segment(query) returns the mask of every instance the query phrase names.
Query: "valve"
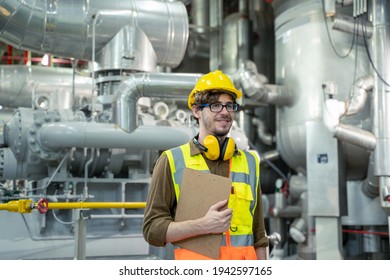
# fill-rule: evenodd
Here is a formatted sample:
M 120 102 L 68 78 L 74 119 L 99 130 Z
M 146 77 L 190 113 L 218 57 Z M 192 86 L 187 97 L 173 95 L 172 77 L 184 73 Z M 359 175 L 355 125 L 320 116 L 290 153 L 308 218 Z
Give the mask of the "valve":
M 38 210 L 41 214 L 45 214 L 48 210 L 49 209 L 48 205 L 48 201 L 44 198 L 41 198 L 38 202 L 37 204 L 37 208 Z

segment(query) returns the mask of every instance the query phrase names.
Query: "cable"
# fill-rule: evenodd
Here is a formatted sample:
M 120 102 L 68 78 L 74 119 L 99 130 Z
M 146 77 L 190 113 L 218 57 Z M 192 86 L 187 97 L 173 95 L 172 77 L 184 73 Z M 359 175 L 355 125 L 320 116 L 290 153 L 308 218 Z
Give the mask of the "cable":
M 355 45 L 355 41 L 356 31 L 354 31 L 354 35 L 352 39 L 351 45 L 348 51 L 345 55 L 339 54 L 335 46 L 330 34 L 329 27 L 328 27 L 326 14 L 325 7 L 325 0 L 322 0 L 321 2 L 322 4 L 324 20 L 325 25 L 328 37 L 333 50 L 338 57 L 343 58 L 347 58 L 350 54 L 352 50 L 354 45 Z M 356 21 L 355 19 L 354 26 L 354 30 L 356 30 Z
M 27 190 L 25 191 L 29 192 L 32 192 L 38 190 L 46 189 L 49 185 L 62 166 L 69 156 L 69 152 L 67 153 L 66 153 L 64 157 L 59 164 L 56 169 L 53 173 L 51 177 L 50 177 L 48 181 L 46 181 L 44 185 L 40 187 L 35 188 Z
M 289 182 L 289 180 L 287 176 L 275 165 L 269 160 L 265 157 L 261 155 L 264 155 L 255 147 L 253 143 L 249 141 L 250 142 L 248 142 L 251 148 L 257 151 L 263 160 L 277 173 L 286 181 Z
M 60 223 L 66 225 L 70 225 L 75 224 L 75 221 L 68 221 L 70 222 L 63 221 L 57 217 L 57 216 L 54 209 L 52 209 L 52 213 L 55 220 Z
M 340 117 L 340 119 L 344 117 L 348 111 L 351 101 L 354 95 L 354 86 L 356 81 L 358 64 L 358 46 L 356 43 L 356 38 L 358 38 L 359 30 L 359 26 L 358 21 L 355 17 L 354 22 L 353 37 L 352 44 L 349 51 L 348 51 L 347 55 L 343 56 L 340 56 L 334 46 L 332 42 L 327 24 L 326 24 L 328 36 L 331 43 L 333 49 L 336 54 L 337 55 L 342 58 L 346 58 L 351 52 L 354 47 L 355 49 L 355 54 L 354 71 L 353 80 L 348 98 L 347 106 L 344 113 Z M 326 95 L 324 89 L 323 91 L 324 103 L 326 99 Z M 324 15 L 325 17 L 325 10 L 324 1 L 322 1 Z M 329 112 L 327 107 L 327 105 L 325 109 Z M 326 22 L 326 17 L 325 20 Z
M 357 78 L 357 74 L 358 56 L 358 47 L 356 43 L 355 48 L 355 61 L 354 70 L 353 83 L 352 83 L 350 92 L 347 104 L 347 107 L 345 108 L 345 112 L 341 117 L 340 115 L 340 119 L 345 116 L 349 109 L 349 107 L 353 98 L 354 94 L 354 86 Z M 357 21 L 355 18 L 354 36 L 358 36 L 359 32 L 359 26 Z

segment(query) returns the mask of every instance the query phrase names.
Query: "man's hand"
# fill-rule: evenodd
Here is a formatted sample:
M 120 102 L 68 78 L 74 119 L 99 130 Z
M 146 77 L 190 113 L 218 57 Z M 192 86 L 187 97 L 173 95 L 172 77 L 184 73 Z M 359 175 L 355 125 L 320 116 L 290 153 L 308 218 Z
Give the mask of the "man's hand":
M 212 205 L 204 216 L 198 219 L 193 220 L 189 220 L 178 222 L 171 222 L 168 227 L 165 240 L 167 242 L 173 242 L 191 237 L 210 233 L 215 234 L 224 232 L 230 227 L 230 223 L 232 216 L 232 209 L 228 208 L 224 209 L 227 205 L 227 200 L 223 200 Z
M 232 209 L 226 208 L 228 201 L 226 200 L 222 200 L 211 206 L 206 214 L 202 219 L 202 226 L 207 233 L 221 233 L 226 231 L 230 227 L 230 223 L 232 216 Z

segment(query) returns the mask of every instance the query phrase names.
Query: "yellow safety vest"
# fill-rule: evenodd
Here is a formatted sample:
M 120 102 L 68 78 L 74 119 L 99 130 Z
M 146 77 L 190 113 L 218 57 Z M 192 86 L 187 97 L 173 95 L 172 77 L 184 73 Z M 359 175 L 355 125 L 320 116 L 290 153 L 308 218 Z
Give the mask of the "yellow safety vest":
M 234 247 L 253 246 L 254 242 L 253 237 L 253 217 L 258 199 L 257 195 L 258 193 L 259 177 L 260 173 L 259 166 L 259 157 L 255 152 L 239 150 L 240 155 L 234 155 L 231 159 L 230 177 L 232 181 L 233 191 L 230 195 L 228 207 L 233 209 L 233 214 L 228 239 L 227 241 L 225 233 L 222 245 L 226 246 L 227 242 Z M 172 174 L 173 185 L 175 189 L 176 199 L 178 200 L 180 196 L 180 188 L 184 167 L 206 172 L 210 172 L 206 162 L 202 155 L 198 154 L 193 156 L 190 155 L 190 144 L 188 143 L 181 146 L 168 150 L 164 152 L 167 156 Z

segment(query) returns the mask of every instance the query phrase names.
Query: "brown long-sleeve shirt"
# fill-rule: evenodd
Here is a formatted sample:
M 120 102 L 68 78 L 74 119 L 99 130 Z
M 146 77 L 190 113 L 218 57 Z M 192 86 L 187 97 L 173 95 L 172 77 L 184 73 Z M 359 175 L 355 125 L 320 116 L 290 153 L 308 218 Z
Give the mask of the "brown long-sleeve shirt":
M 149 244 L 160 247 L 165 245 L 165 237 L 169 224 L 174 220 L 177 203 L 175 192 L 172 180 L 172 176 L 167 157 L 163 153 L 157 161 L 153 171 L 152 179 L 144 215 L 143 232 L 144 238 Z M 260 186 L 258 187 L 259 192 L 257 204 L 254 215 L 253 225 L 254 247 L 268 247 L 268 239 L 265 232 L 263 211 Z M 205 157 L 206 162 L 212 174 L 229 177 L 229 161 L 213 161 L 209 160 Z M 190 140 L 190 148 L 191 156 L 202 152 Z

